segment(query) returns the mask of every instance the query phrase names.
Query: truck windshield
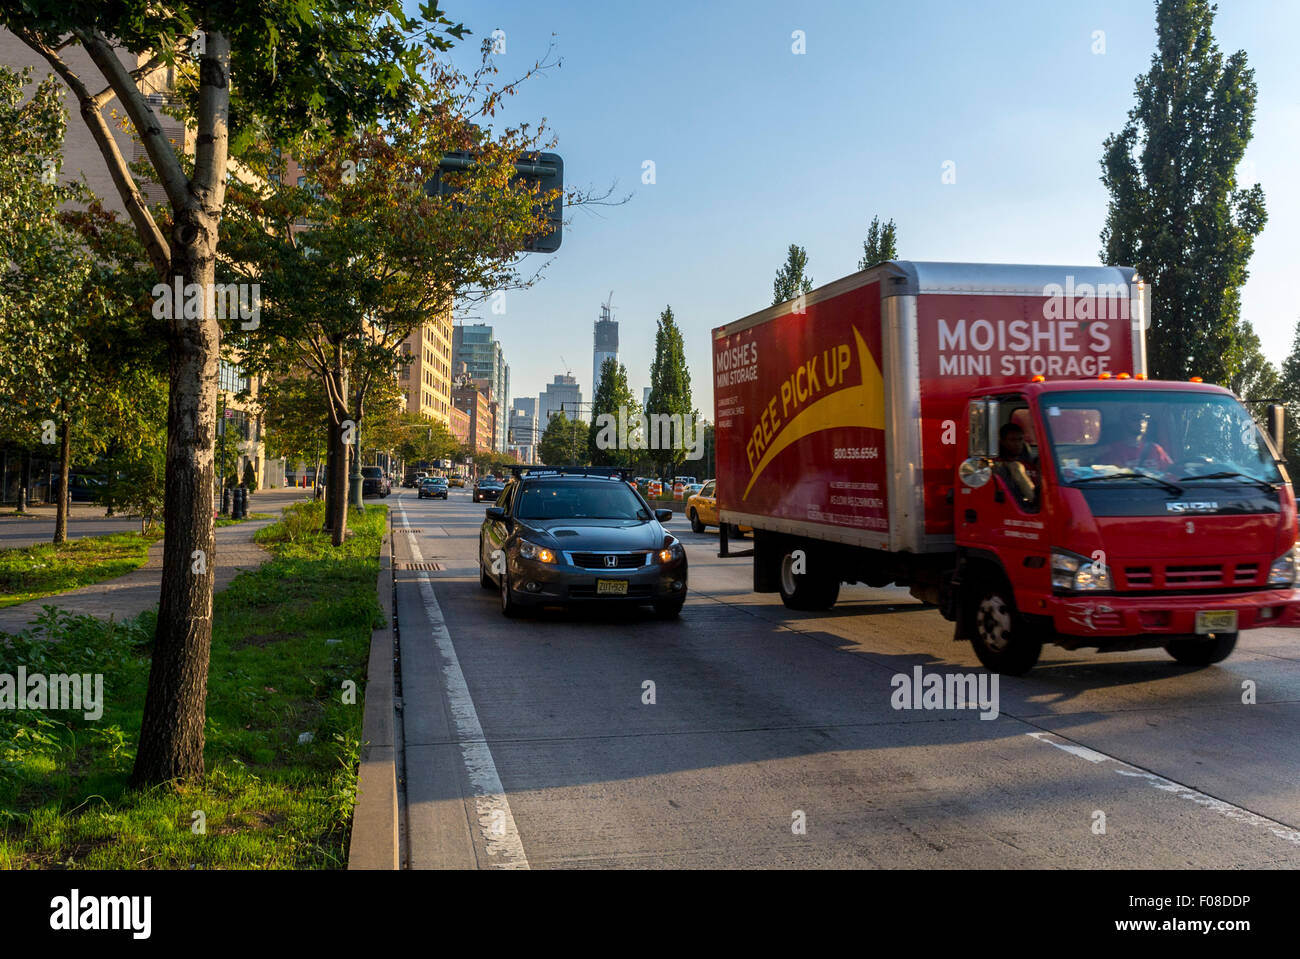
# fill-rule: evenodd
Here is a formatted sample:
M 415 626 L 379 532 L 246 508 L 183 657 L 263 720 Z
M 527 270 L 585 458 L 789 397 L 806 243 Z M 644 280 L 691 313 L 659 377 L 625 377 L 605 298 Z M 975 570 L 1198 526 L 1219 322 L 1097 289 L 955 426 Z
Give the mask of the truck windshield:
M 1206 482 L 1272 484 L 1283 482 L 1265 438 L 1243 405 L 1233 397 L 1189 391 L 1125 391 L 1098 391 L 1055 393 L 1042 396 L 1042 413 L 1062 482 L 1069 485 L 1136 484 L 1158 480 L 1165 484 Z

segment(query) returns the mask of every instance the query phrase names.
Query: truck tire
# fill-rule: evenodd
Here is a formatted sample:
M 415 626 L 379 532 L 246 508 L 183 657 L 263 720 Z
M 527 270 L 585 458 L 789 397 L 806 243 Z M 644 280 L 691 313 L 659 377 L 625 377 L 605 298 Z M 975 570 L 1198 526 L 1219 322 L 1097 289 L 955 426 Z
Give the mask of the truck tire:
M 826 610 L 832 608 L 837 600 L 840 587 L 840 580 L 817 574 L 816 564 L 809 562 L 809 551 L 805 550 L 805 563 L 811 568 L 798 575 L 793 569 L 795 563 L 793 551 L 784 553 L 781 559 L 779 574 L 779 588 L 783 603 L 789 609 L 807 611 Z
M 696 509 L 691 509 L 689 516 L 692 531 L 696 533 L 701 533 L 705 532 L 706 528 L 705 524 L 700 521 Z
M 965 630 L 979 661 L 990 671 L 1013 676 L 1023 675 L 1032 669 L 1041 654 L 1042 642 L 1027 627 L 1016 609 L 1011 589 L 1002 577 L 986 576 L 971 583 L 964 602 Z
M 1237 632 L 1216 634 L 1213 639 L 1205 640 L 1184 639 L 1172 641 L 1165 646 L 1166 650 L 1179 664 L 1196 667 L 1203 667 L 1221 662 L 1229 656 L 1235 648 L 1238 636 Z

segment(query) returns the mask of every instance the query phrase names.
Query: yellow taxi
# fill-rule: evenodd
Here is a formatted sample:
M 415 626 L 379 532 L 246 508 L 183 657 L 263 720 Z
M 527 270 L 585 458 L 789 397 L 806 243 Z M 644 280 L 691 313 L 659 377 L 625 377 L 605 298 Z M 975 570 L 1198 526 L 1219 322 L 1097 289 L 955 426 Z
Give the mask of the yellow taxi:
M 710 479 L 705 481 L 699 492 L 689 497 L 686 503 L 686 515 L 690 521 L 692 530 L 697 533 L 701 533 L 711 526 L 719 526 L 719 521 L 716 497 L 716 479 Z M 733 525 L 728 532 L 734 536 L 753 531 L 751 527 Z

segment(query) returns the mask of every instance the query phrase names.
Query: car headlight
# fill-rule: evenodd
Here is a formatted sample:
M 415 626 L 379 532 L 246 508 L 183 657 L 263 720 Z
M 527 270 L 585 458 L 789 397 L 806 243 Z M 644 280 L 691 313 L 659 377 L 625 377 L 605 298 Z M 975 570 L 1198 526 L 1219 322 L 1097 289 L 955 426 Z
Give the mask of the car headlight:
M 1272 563 L 1269 572 L 1268 585 L 1273 586 L 1295 586 L 1297 577 L 1297 564 L 1300 559 L 1298 552 L 1300 547 L 1294 546 Z
M 518 541 L 520 557 L 544 563 L 555 563 L 555 555 L 553 551 L 523 539 Z
M 661 563 L 668 563 L 684 557 L 684 549 L 679 541 L 674 540 L 670 544 L 659 551 L 658 556 Z
M 1052 574 L 1052 584 L 1054 588 L 1073 591 L 1113 591 L 1113 583 L 1109 570 L 1105 564 L 1062 550 L 1053 550 L 1051 554 Z

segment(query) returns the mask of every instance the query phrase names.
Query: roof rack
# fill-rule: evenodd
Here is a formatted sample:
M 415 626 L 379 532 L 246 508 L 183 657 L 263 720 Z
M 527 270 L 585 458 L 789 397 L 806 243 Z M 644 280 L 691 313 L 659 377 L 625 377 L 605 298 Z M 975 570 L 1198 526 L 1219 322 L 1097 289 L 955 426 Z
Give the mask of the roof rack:
M 626 481 L 631 473 L 631 469 L 615 467 L 591 467 L 571 466 L 549 467 L 535 467 L 517 465 L 512 467 L 512 476 L 517 479 L 526 476 L 535 477 L 557 475 L 596 477 L 622 480 Z

